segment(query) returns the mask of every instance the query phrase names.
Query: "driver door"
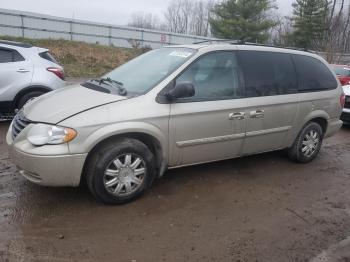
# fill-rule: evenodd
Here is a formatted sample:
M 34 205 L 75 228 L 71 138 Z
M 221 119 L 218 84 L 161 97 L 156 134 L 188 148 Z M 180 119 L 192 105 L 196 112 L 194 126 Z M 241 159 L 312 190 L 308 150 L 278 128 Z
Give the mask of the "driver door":
M 187 165 L 206 162 L 231 158 L 240 155 L 245 134 L 245 110 L 246 104 L 245 99 L 241 99 L 244 95 L 237 61 L 235 52 L 231 51 L 220 51 L 211 53 L 204 55 L 191 64 L 176 80 L 176 83 L 185 82 L 191 82 L 195 88 L 195 96 L 188 98 L 182 98 L 175 101 L 171 104 L 169 127 L 170 166 L 176 166 Z

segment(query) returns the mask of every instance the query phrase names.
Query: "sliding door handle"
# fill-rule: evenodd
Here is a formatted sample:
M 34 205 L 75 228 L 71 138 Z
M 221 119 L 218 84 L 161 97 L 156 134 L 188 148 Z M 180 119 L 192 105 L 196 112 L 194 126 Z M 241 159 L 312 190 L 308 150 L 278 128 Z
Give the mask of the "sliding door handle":
M 243 112 L 236 112 L 234 113 L 230 113 L 229 115 L 229 119 L 232 120 L 243 120 L 245 117 L 245 113 Z
M 258 109 L 254 111 L 251 111 L 250 114 L 250 118 L 260 118 L 264 117 L 264 110 Z

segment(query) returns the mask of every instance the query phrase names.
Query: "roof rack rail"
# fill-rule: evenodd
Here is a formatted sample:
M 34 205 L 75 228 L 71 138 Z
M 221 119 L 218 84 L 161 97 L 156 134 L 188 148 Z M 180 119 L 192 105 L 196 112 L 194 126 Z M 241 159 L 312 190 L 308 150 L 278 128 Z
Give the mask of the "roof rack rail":
M 0 44 L 10 45 L 13 46 L 25 48 L 29 48 L 33 47 L 33 45 L 26 43 L 17 42 L 13 41 L 4 40 L 0 40 Z
M 212 39 L 208 40 L 205 40 L 192 43 L 195 44 L 199 44 L 208 43 L 212 43 L 216 42 L 221 43 L 238 44 L 244 44 L 244 41 L 238 40 L 221 39 Z
M 266 44 L 250 42 L 246 42 L 242 40 L 234 40 L 222 39 L 219 39 L 215 40 L 205 40 L 193 43 L 193 44 L 212 43 L 216 42 L 221 43 L 226 43 L 234 45 L 241 45 L 260 46 L 276 48 L 287 49 L 300 51 L 309 52 L 315 53 L 315 52 L 306 48 L 288 47 L 279 46 Z

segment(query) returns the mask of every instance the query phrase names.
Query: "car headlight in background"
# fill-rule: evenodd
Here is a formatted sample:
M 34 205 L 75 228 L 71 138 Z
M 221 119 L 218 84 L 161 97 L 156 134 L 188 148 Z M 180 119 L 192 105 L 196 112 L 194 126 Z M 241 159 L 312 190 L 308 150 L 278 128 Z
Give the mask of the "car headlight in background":
M 72 141 L 77 135 L 77 132 L 73 129 L 70 128 L 51 125 L 45 124 L 35 124 L 29 131 L 27 135 L 27 140 L 32 144 L 38 146 L 40 146 L 48 144 L 53 145 L 65 143 Z

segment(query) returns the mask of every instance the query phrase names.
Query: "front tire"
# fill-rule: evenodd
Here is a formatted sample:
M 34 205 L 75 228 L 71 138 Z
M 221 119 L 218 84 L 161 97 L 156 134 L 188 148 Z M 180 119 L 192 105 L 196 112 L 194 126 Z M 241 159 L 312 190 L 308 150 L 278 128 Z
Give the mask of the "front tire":
M 296 162 L 303 163 L 308 163 L 312 161 L 318 154 L 321 148 L 322 143 L 323 139 L 323 131 L 320 125 L 314 122 L 311 122 L 304 126 L 304 127 L 296 139 L 292 147 L 288 149 L 288 154 L 289 158 Z
M 155 177 L 155 159 L 153 154 L 145 144 L 135 139 L 124 138 L 116 140 L 99 148 L 90 158 L 86 170 L 86 182 L 89 189 L 95 198 L 107 204 L 121 204 L 129 202 L 141 196 L 151 185 Z

